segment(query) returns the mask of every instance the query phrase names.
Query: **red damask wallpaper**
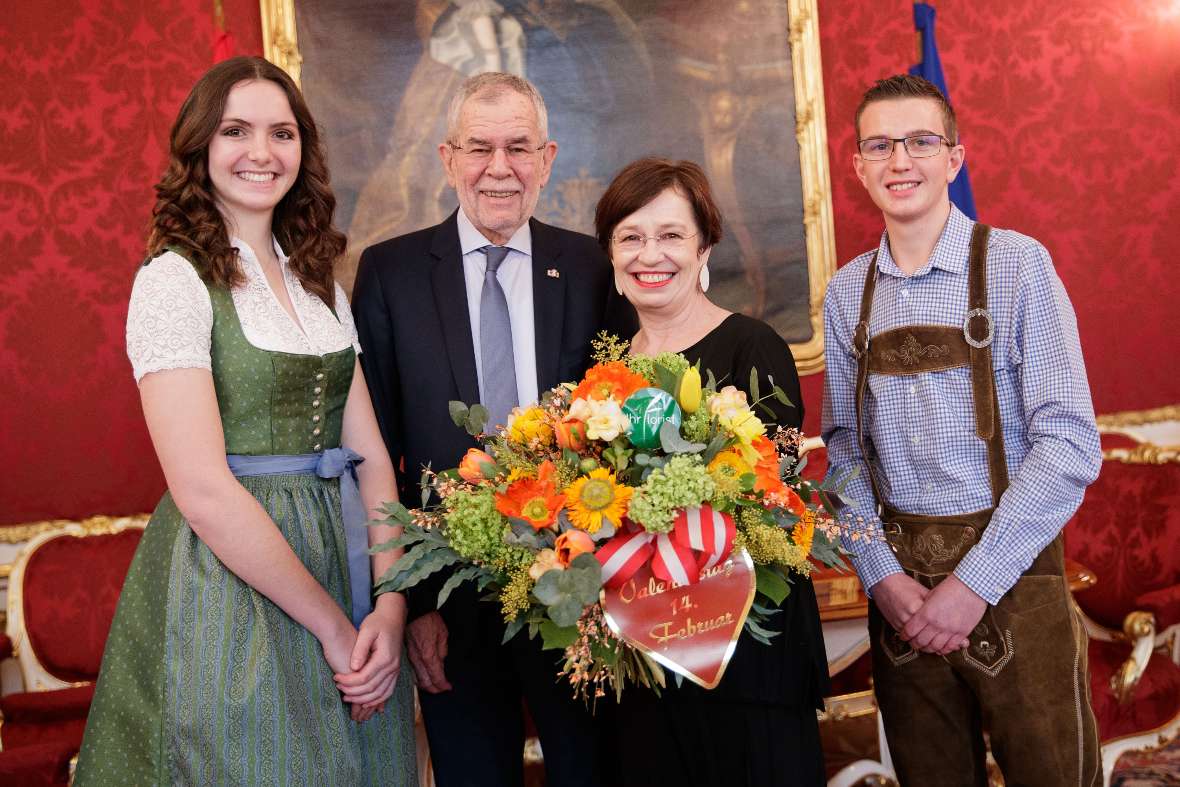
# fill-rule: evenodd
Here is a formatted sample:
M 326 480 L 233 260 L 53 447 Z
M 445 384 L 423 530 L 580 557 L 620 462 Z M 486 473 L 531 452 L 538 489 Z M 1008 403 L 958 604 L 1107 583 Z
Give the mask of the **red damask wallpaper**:
M 0 28 L 0 274 L 0 442 L 7 467 L 0 477 L 0 523 L 150 510 L 164 486 L 147 437 L 122 344 L 126 303 L 173 115 L 188 88 L 212 59 L 213 0 L 91 0 L 83 2 L 9 4 Z M 1173 259 L 1180 249 L 1177 139 L 1180 134 L 1180 14 L 1174 1 L 1079 0 L 1068 5 L 936 0 L 941 57 L 967 145 L 975 196 L 983 220 L 1032 234 L 1048 246 L 1077 310 L 1097 410 L 1141 408 L 1180 401 L 1180 384 L 1170 361 L 1180 323 L 1174 304 L 1180 295 Z M 916 49 L 909 1 L 863 4 L 853 0 L 819 0 L 838 258 L 843 262 L 877 242 L 881 221 L 851 172 L 852 113 L 867 83 L 910 66 Z M 238 53 L 261 53 L 258 2 L 225 0 L 225 16 Z M 822 374 L 804 383 L 810 431 L 817 430 Z

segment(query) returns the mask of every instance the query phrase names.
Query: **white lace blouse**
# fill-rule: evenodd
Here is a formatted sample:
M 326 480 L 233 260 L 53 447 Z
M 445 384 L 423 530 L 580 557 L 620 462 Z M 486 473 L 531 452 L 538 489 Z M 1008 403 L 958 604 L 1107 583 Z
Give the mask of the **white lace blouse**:
M 137 273 L 130 300 L 126 330 L 127 351 L 137 383 L 150 372 L 182 368 L 211 368 L 210 352 L 213 315 L 209 292 L 190 262 L 170 250 L 156 258 Z M 248 244 L 233 238 L 230 243 L 239 250 L 239 260 L 247 281 L 230 292 L 247 342 L 262 350 L 320 356 L 352 346 L 359 353 L 361 349 L 347 299 L 340 285 L 336 284 L 336 316 L 319 297 L 307 292 L 287 264 L 288 260 L 276 242 L 274 248 L 280 262 L 285 286 L 302 328 L 293 321 L 272 292 L 257 258 Z

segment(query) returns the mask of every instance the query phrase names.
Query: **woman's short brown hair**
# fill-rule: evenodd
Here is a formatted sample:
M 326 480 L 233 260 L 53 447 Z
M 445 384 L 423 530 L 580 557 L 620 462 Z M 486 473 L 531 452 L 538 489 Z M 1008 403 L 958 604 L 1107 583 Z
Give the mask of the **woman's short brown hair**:
M 712 197 L 708 179 L 699 165 L 687 160 L 674 161 L 666 158 L 648 157 L 634 161 L 617 174 L 598 202 L 595 214 L 595 226 L 597 238 L 603 249 L 609 254 L 611 237 L 615 229 L 625 218 L 649 203 L 666 190 L 672 188 L 686 198 L 691 205 L 699 233 L 698 247 L 702 250 L 716 245 L 722 238 L 722 217 Z

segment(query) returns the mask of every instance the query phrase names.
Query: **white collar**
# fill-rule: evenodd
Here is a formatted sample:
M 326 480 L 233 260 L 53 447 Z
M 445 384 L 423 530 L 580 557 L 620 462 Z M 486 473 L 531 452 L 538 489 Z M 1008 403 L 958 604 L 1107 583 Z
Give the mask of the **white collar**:
M 240 255 L 244 259 L 248 259 L 260 266 L 257 256 L 248 243 L 236 237 L 231 236 L 230 241 L 230 245 L 238 250 Z M 285 268 L 287 264 L 288 258 L 282 249 L 276 238 L 272 234 L 272 241 L 273 249 L 278 260 L 281 268 Z
M 491 245 L 489 240 L 478 230 L 468 218 L 461 207 L 457 216 L 458 230 L 462 254 L 465 255 Z M 528 220 L 522 226 L 518 228 L 504 245 L 516 251 L 531 257 L 531 231 Z

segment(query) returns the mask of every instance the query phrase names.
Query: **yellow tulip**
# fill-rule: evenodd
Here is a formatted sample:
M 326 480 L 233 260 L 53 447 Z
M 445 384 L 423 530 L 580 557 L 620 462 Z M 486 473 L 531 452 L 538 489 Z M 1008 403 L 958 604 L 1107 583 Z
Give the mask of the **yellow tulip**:
M 683 373 L 679 382 L 676 399 L 682 410 L 686 413 L 692 414 L 700 407 L 702 396 L 702 383 L 700 374 L 697 368 L 694 366 L 689 368 Z

